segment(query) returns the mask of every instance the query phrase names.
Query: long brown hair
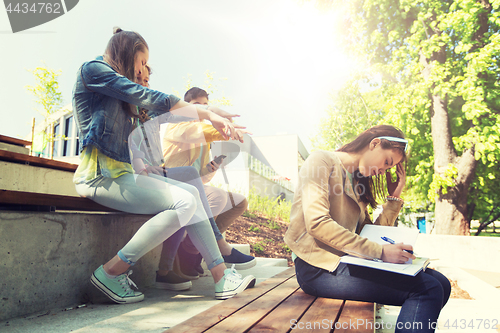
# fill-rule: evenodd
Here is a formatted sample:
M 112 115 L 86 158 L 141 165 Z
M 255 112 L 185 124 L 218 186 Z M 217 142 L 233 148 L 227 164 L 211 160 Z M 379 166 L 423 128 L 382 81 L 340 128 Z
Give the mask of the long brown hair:
M 130 80 L 135 83 L 136 79 L 134 64 L 137 52 L 141 51 L 144 52 L 149 48 L 145 40 L 139 33 L 131 31 L 125 31 L 118 27 L 113 27 L 113 35 L 108 43 L 104 53 L 104 60 L 117 72 Z M 137 117 L 136 107 L 124 102 L 123 106 L 133 117 Z
M 353 174 L 354 183 L 362 186 L 356 186 L 361 201 L 371 205 L 374 209 L 377 205 L 377 198 L 381 199 L 386 196 L 387 191 L 385 174 L 372 177 L 364 177 L 357 169 Z M 365 131 L 356 137 L 356 139 L 346 144 L 336 151 L 351 153 L 358 153 L 368 146 L 373 139 L 384 136 L 393 137 L 404 139 L 404 133 L 399 129 L 390 125 L 377 125 Z M 405 150 L 406 144 L 401 142 L 391 141 L 384 139 L 380 139 L 382 149 L 397 149 L 402 153 L 403 157 L 402 163 L 404 164 L 403 167 L 406 167 L 407 156 Z

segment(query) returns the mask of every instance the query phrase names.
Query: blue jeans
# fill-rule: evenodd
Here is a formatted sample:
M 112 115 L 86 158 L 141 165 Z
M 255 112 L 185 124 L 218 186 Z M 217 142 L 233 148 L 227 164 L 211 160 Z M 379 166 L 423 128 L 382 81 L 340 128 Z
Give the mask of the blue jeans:
M 132 238 L 118 253 L 119 257 L 126 262 L 132 265 L 141 257 L 183 227 L 185 227 L 192 241 L 202 255 L 210 269 L 223 262 L 213 231 L 200 199 L 200 193 L 196 188 L 188 184 L 162 177 L 149 177 L 128 173 L 116 178 L 98 177 L 88 184 L 77 184 L 76 189 L 79 194 L 107 207 L 136 214 L 155 214 L 152 218 L 145 222 Z
M 364 267 L 341 263 L 335 271 L 331 272 L 310 265 L 298 257 L 295 262 L 297 280 L 301 288 L 305 293 L 315 296 L 329 298 L 371 302 L 389 305 L 402 306 L 398 318 L 395 332 L 434 332 L 439 314 L 441 310 L 447 302 L 451 292 L 451 286 L 449 281 L 443 274 L 429 268 L 415 276 L 410 276 Z

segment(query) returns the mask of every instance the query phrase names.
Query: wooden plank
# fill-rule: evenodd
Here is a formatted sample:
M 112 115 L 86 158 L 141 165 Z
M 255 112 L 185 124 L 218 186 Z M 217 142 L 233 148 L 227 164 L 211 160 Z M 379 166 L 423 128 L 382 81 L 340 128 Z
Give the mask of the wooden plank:
M 203 332 L 230 316 L 234 313 L 255 301 L 278 286 L 291 279 L 295 280 L 295 267 L 291 267 L 286 270 L 260 283 L 253 288 L 248 289 L 232 298 L 226 300 L 171 328 L 164 332 L 167 333 L 182 333 Z
M 315 301 L 316 297 L 306 294 L 300 289 L 298 289 L 288 298 L 270 313 L 262 320 L 248 331 L 252 333 L 278 333 L 287 332 L 297 322 L 313 303 Z
M 16 191 L 6 190 L 0 189 L 0 203 L 6 204 L 17 205 L 49 206 L 54 206 L 59 210 L 91 211 L 118 212 L 118 211 L 101 205 L 87 198 L 39 193 Z
M 293 278 L 280 285 L 267 293 L 255 301 L 242 308 L 236 313 L 220 322 L 216 325 L 205 331 L 207 333 L 220 333 L 224 332 L 231 333 L 240 333 L 247 332 L 256 323 L 269 314 L 272 310 L 278 306 L 299 288 L 298 282 Z
M 77 169 L 78 165 L 49 159 L 38 157 L 2 150 L 0 150 L 0 160 L 17 163 L 26 164 L 42 167 L 73 172 Z
M 346 301 L 340 317 L 335 327 L 335 333 L 348 332 L 352 333 L 353 332 L 366 333 L 375 331 L 374 323 L 375 315 L 374 303 L 366 302 Z
M 324 298 L 317 298 L 315 301 L 307 311 L 300 319 L 296 327 L 292 332 L 302 332 L 300 333 L 311 332 L 318 333 L 320 332 L 329 333 L 334 326 L 339 316 L 345 301 L 343 300 Z
M 1 135 L 0 136 L 0 142 L 11 144 L 24 147 L 27 146 L 31 146 L 32 143 L 29 141 L 24 140 L 7 136 Z

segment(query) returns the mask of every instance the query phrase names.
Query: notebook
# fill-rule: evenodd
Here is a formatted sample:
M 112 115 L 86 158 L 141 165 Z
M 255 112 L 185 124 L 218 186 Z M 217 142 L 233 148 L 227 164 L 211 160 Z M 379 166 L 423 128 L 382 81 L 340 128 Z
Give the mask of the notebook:
M 396 264 L 384 262 L 380 262 L 373 260 L 362 258 L 353 253 L 353 255 L 346 255 L 342 257 L 340 262 L 350 264 L 378 269 L 402 274 L 415 276 L 417 274 L 428 266 L 430 262 L 429 258 L 422 257 L 418 257 L 414 260 L 410 260 L 403 264 Z M 372 241 L 382 245 L 389 244 L 381 238 L 383 237 L 387 237 L 391 239 L 396 243 L 402 243 L 414 246 L 416 242 L 419 233 L 418 229 L 399 228 L 397 227 L 373 225 L 365 225 L 359 235 Z

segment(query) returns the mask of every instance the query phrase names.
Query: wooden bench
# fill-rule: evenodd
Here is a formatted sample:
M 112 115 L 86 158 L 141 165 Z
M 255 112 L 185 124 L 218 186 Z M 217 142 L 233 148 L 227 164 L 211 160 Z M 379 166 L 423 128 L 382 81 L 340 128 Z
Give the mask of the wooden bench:
M 3 135 L 0 135 L 0 142 L 9 144 L 22 147 L 31 146 L 31 141 L 28 141 L 20 139 L 7 136 Z
M 72 210 L 70 211 L 88 211 L 111 212 L 119 212 L 119 211 L 103 206 L 87 198 L 61 195 L 57 195 L 42 193 L 16 191 L 0 189 L 0 209 L 8 210 L 41 211 Z
M 0 189 L 0 209 L 20 210 L 29 211 L 47 211 L 64 210 L 87 211 L 116 212 L 116 210 L 103 206 L 87 198 L 73 196 L 31 192 L 16 191 L 12 190 Z M 2 150 L 0 150 L 0 161 L 23 164 L 52 169 L 73 172 L 77 169 L 78 165 L 64 162 Z M 4 136 L 1 141 L 5 142 L 5 136 Z
M 304 293 L 299 287 L 295 277 L 295 269 L 291 267 L 285 271 L 245 291 L 230 299 L 226 300 L 203 312 L 165 331 L 165 333 L 224 332 L 238 333 L 243 332 L 274 332 L 278 333 L 287 332 L 375 332 L 375 303 L 339 300 L 316 297 Z
M 52 169 L 75 172 L 78 166 L 78 165 L 50 159 L 23 154 L 4 150 L 0 150 L 0 161 L 4 161 L 8 162 L 24 164 L 35 166 L 43 167 Z

